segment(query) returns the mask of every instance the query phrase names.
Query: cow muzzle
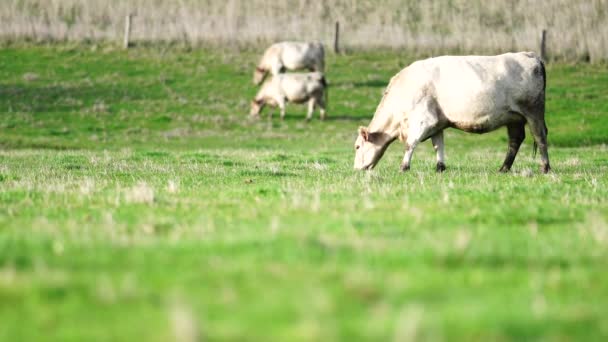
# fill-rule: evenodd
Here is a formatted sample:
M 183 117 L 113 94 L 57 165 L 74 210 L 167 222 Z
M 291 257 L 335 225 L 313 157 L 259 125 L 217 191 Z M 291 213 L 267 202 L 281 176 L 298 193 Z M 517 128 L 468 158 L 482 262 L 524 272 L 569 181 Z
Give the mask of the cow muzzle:
M 371 163 L 371 164 L 359 166 L 357 165 L 354 166 L 354 169 L 360 171 L 368 171 L 373 170 L 373 169 L 376 165 L 376 163 Z

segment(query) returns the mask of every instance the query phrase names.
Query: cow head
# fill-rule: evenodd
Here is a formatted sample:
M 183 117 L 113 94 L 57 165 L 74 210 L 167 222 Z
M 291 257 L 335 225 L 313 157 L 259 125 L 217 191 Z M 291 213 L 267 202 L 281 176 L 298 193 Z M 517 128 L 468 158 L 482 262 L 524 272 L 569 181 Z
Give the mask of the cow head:
M 253 76 L 253 82 L 255 85 L 259 85 L 263 82 L 267 75 L 267 70 L 264 69 L 259 67 L 256 67 Z
M 264 100 L 259 100 L 255 99 L 251 101 L 250 114 L 251 116 L 255 117 L 259 116 L 259 114 L 263 108 L 265 104 Z
M 358 131 L 358 135 L 354 145 L 355 151 L 354 169 L 359 170 L 372 170 L 383 155 L 387 147 L 394 139 L 387 134 L 382 132 L 369 132 L 368 128 L 361 126 Z

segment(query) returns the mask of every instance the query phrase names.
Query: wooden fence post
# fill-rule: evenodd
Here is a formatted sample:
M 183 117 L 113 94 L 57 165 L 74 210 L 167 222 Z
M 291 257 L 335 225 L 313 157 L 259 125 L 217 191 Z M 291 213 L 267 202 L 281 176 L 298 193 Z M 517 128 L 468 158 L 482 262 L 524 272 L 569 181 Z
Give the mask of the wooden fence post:
M 123 45 L 124 49 L 128 49 L 130 45 L 130 38 L 131 28 L 132 14 L 128 14 L 125 19 L 125 27 Z
M 339 21 L 336 21 L 335 23 L 335 27 L 334 44 L 334 51 L 337 55 L 338 54 L 340 53 L 339 48 Z
M 541 59 L 546 62 L 547 58 L 546 49 L 546 36 L 547 30 L 545 29 L 543 29 L 541 33 L 540 50 Z

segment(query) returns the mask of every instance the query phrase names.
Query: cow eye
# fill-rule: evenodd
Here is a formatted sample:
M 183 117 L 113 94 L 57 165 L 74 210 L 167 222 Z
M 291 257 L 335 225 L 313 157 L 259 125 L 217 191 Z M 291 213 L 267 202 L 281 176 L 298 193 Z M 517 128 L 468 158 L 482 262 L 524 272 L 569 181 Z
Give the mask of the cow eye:
M 358 150 L 360 147 L 360 145 L 356 145 L 355 149 Z

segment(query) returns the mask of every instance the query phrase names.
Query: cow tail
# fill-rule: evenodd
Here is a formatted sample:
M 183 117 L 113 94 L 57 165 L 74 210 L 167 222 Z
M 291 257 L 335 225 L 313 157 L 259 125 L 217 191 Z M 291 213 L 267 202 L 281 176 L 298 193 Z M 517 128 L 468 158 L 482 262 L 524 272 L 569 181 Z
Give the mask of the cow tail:
M 544 62 L 540 59 L 539 59 L 543 81 L 543 92 L 545 91 L 546 87 L 546 73 L 545 66 Z
M 542 97 L 544 102 L 544 94 L 546 90 L 546 74 L 545 63 L 539 58 L 537 58 L 538 61 L 540 65 L 541 74 L 543 82 L 543 93 Z M 538 147 L 536 140 L 534 140 L 533 145 L 533 156 L 535 159 L 537 151 Z M 545 133 L 547 136 L 548 132 L 548 129 L 545 122 L 543 122 L 544 126 Z
M 320 59 L 318 62 L 317 69 L 320 69 L 315 71 L 318 71 L 325 72 L 325 53 L 324 46 L 323 44 L 319 42 L 318 44 L 320 53 Z

